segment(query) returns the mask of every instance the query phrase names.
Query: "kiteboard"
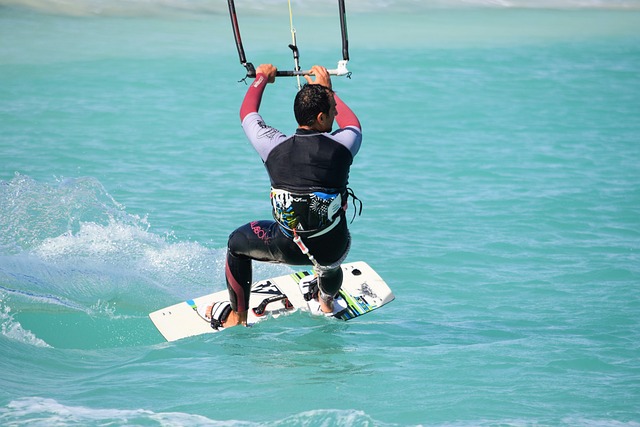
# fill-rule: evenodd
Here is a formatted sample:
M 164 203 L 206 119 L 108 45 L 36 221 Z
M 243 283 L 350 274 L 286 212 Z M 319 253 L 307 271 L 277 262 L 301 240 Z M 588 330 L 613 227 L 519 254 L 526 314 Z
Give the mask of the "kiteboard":
M 269 318 L 274 318 L 291 313 L 297 310 L 319 315 L 331 316 L 346 321 L 366 314 L 394 300 L 394 296 L 388 285 L 367 263 L 360 261 L 343 264 L 343 283 L 339 294 L 334 301 L 334 313 L 325 314 L 321 311 L 317 300 L 305 296 L 305 292 L 315 277 L 311 270 L 301 271 L 291 274 L 255 282 L 251 288 L 248 316 L 248 324 L 251 325 Z M 221 331 L 225 328 L 214 329 L 209 320 L 203 316 L 207 307 L 218 301 L 229 301 L 228 291 L 224 290 L 182 302 L 150 313 L 149 317 L 158 330 L 167 341 L 173 341 L 192 336 Z

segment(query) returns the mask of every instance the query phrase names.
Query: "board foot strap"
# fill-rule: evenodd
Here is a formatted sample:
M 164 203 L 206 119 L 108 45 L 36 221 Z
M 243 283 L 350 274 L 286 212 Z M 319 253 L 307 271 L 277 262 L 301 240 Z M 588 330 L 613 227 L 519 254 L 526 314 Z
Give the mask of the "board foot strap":
M 275 296 L 273 296 L 265 299 L 256 307 L 252 309 L 255 315 L 259 317 L 265 315 L 267 306 L 274 302 L 281 301 L 286 309 L 289 310 L 293 309 L 293 305 L 290 302 L 287 296 L 283 294 Z
M 318 298 L 319 291 L 318 278 L 316 275 L 313 279 L 302 284 L 301 287 L 305 301 L 310 301 Z
M 210 322 L 211 326 L 214 330 L 219 330 L 219 328 L 223 326 L 223 322 L 227 319 L 232 310 L 231 305 L 229 301 L 225 301 L 221 302 L 216 302 L 213 306 L 211 312 L 211 318 Z

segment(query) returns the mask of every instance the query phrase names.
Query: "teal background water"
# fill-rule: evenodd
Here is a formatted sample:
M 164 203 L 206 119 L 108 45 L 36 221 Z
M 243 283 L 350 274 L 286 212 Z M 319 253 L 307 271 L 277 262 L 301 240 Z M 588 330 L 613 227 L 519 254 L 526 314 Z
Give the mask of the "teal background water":
M 268 181 L 262 165 L 240 130 L 238 111 L 245 89 L 224 4 L 132 2 L 0 3 L 0 425 L 218 425 L 639 426 L 640 418 L 640 13 L 637 2 L 533 3 L 371 2 L 348 1 L 352 80 L 334 78 L 334 86 L 360 117 L 366 137 L 351 174 L 351 185 L 364 203 L 364 213 L 351 224 L 354 241 L 349 260 L 366 260 L 386 279 L 398 297 L 391 305 L 349 324 L 297 314 L 245 328 L 165 344 L 148 319 L 147 313 L 186 298 L 224 288 L 224 254 L 227 235 L 242 222 L 269 217 Z M 288 14 L 276 2 L 237 3 L 248 60 L 290 68 Z M 308 13 L 302 2 L 295 16 L 303 67 L 318 62 L 332 67 L 341 54 L 333 3 Z M 268 88 L 262 109 L 268 121 L 287 133 L 294 129 L 291 105 L 296 81 L 284 78 Z M 293 271 L 287 266 L 256 265 L 255 277 L 264 278 Z

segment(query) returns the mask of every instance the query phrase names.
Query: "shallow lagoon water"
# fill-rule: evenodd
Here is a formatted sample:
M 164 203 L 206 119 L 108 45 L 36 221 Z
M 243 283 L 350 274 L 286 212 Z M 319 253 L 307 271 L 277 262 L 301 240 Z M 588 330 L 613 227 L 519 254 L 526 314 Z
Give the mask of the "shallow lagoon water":
M 334 79 L 334 87 L 361 117 L 365 138 L 349 182 L 364 203 L 363 215 L 351 224 L 354 241 L 349 260 L 366 260 L 387 280 L 398 298 L 390 305 L 354 322 L 343 323 L 297 313 L 248 328 L 166 344 L 147 318 L 149 312 L 184 299 L 224 288 L 224 253 L 228 234 L 241 223 L 269 217 L 268 180 L 257 155 L 245 140 L 237 117 L 245 87 L 224 5 L 109 3 L 79 3 L 5 4 L 0 10 L 0 159 L 0 423 L 7 425 L 506 425 L 633 426 L 639 424 L 640 188 L 638 136 L 640 132 L 640 15 L 634 2 L 544 5 L 479 3 L 352 2 L 348 3 L 352 79 Z M 290 66 L 288 16 L 267 1 L 237 6 L 249 60 Z M 296 23 L 303 64 L 333 64 L 339 57 L 339 36 L 320 40 L 318 31 L 337 25 L 331 4 L 321 13 L 298 12 Z M 267 91 L 262 106 L 266 119 L 285 132 L 294 130 L 291 106 L 296 81 L 285 78 Z M 288 266 L 256 265 L 255 277 L 266 278 L 292 271 Z

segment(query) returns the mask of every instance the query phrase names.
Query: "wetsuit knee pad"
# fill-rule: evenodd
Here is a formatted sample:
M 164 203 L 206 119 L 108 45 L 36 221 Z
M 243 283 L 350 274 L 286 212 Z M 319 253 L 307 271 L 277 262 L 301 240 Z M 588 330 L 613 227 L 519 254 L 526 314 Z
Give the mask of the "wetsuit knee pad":
M 246 225 L 235 230 L 229 235 L 228 242 L 228 248 L 229 252 L 236 255 L 245 254 L 250 251 L 249 240 L 247 234 Z

